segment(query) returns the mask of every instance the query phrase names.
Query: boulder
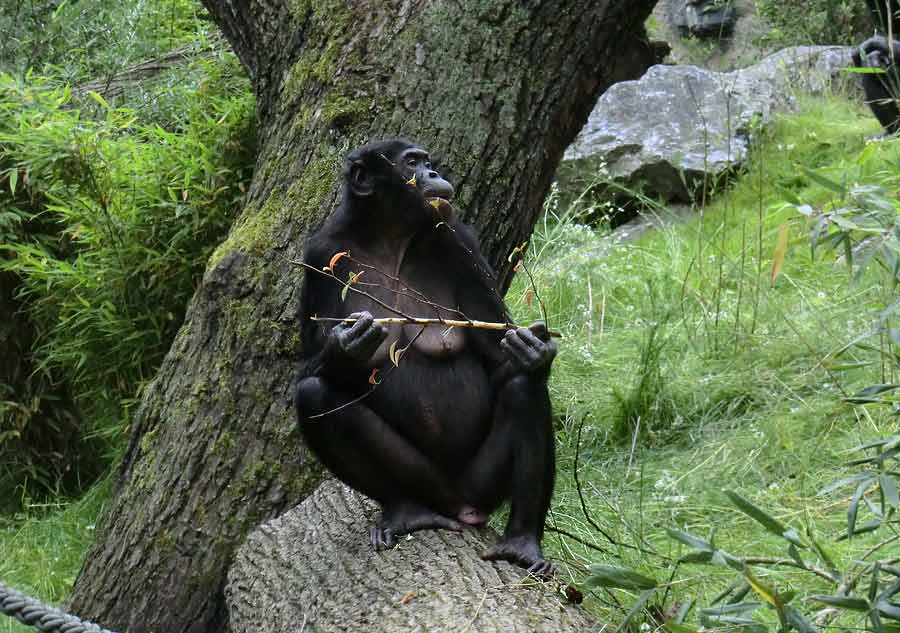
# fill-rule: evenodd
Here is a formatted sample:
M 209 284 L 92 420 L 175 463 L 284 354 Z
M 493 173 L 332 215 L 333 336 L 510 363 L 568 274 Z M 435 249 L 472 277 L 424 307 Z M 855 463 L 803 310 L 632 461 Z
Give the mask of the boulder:
M 577 174 L 580 181 L 602 180 L 614 182 L 618 190 L 635 191 L 668 201 L 691 202 L 702 184 L 714 183 L 746 161 L 754 129 L 770 122 L 775 113 L 793 110 L 797 92 L 820 93 L 832 89 L 836 82 L 847 81 L 842 69 L 851 65 L 851 49 L 847 47 L 813 46 L 785 49 L 748 68 L 724 73 L 715 72 L 692 66 L 652 66 L 640 80 L 616 83 L 601 97 L 586 125 L 566 152 L 560 178 L 566 181 L 566 174 Z

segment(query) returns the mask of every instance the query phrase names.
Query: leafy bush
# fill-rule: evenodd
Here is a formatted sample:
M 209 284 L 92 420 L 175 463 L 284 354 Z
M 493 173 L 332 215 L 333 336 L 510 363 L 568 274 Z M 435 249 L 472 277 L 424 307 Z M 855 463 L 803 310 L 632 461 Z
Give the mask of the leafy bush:
M 21 75 L 30 69 L 42 75 L 51 75 L 70 82 L 76 82 L 109 76 L 131 63 L 167 52 L 180 44 L 194 41 L 211 26 L 200 3 L 190 0 L 108 2 L 103 0 L 47 0 L 40 2 L 24 2 L 20 0 L 0 0 L 0 71 Z
M 760 15 L 764 16 L 773 26 L 773 30 L 768 37 L 776 43 L 801 42 L 820 44 L 856 44 L 871 31 L 871 18 L 865 5 L 861 0 L 758 0 L 756 4 Z
M 254 152 L 253 99 L 245 80 L 234 72 L 236 65 L 199 60 L 193 70 L 200 77 L 195 90 L 172 92 L 183 115 L 170 129 L 142 122 L 137 111 L 109 106 L 98 93 L 78 100 L 67 86 L 44 78 L 0 75 L 0 257 L 0 271 L 13 276 L 22 320 L 35 334 L 28 361 L 43 380 L 27 389 L 31 402 L 60 398 L 60 393 L 71 393 L 83 420 L 80 431 L 107 451 L 116 444 L 140 386 L 151 377 L 175 335 L 209 254 L 226 233 L 250 177 Z M 61 429 L 30 402 L 22 402 L 23 390 L 0 397 L 0 491 L 37 477 L 39 487 L 55 486 L 48 474 L 22 468 L 40 462 L 58 434 L 73 432 L 72 428 Z M 22 416 L 23 407 L 34 415 Z

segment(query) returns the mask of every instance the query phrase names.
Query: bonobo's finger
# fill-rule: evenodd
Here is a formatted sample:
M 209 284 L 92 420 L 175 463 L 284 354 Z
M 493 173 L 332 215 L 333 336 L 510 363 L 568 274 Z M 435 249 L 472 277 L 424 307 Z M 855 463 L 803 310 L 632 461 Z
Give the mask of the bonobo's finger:
M 524 344 L 515 333 L 509 333 L 500 341 L 501 348 L 513 358 L 517 362 L 524 367 L 528 366 L 531 361 L 531 352 L 526 348 Z
M 546 345 L 545 341 L 534 334 L 530 328 L 518 328 L 516 332 L 519 337 L 527 347 L 533 350 L 542 350 Z
M 387 330 L 382 325 L 371 323 L 369 329 L 361 333 L 360 338 L 355 342 L 356 346 L 365 346 L 370 345 L 377 346 L 387 335 Z
M 374 319 L 371 313 L 365 311 L 350 314 L 347 318 L 353 318 L 357 319 L 356 322 L 351 325 L 347 331 L 347 335 L 352 339 L 362 335 L 372 324 Z
M 543 321 L 538 321 L 531 324 L 528 328 L 531 332 L 541 340 L 546 342 L 551 339 L 548 329 Z

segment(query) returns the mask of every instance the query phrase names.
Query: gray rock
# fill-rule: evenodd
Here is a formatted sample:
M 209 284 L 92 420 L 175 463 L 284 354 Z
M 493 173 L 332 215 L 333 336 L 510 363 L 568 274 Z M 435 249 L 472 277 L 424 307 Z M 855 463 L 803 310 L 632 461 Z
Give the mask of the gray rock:
M 225 593 L 229 616 L 229 629 L 232 633 L 335 632 L 464 631 L 477 632 L 595 632 L 603 628 L 581 608 L 565 604 L 552 583 L 542 584 L 528 577 L 524 570 L 508 564 L 481 561 L 479 555 L 497 535 L 490 530 L 468 529 L 461 533 L 442 531 L 418 532 L 391 551 L 375 552 L 369 544 L 367 530 L 378 514 L 374 503 L 335 481 L 326 482 L 294 509 L 254 530 L 238 552 L 229 573 Z
M 726 73 L 719 73 L 692 66 L 653 66 L 640 80 L 616 83 L 602 96 L 584 128 L 566 152 L 565 160 L 579 162 L 564 166 L 564 171 L 588 171 L 630 190 L 638 189 L 649 196 L 678 201 L 690 201 L 701 183 L 714 182 L 742 164 L 746 159 L 755 126 L 768 124 L 775 113 L 793 109 L 797 92 L 820 93 L 845 80 L 841 69 L 851 65 L 851 48 L 818 46 L 785 49 L 748 68 Z

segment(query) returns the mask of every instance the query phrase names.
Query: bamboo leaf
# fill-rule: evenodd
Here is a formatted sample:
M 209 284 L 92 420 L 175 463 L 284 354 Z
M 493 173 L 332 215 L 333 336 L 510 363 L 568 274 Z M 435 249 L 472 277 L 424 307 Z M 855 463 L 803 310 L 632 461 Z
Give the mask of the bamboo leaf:
M 776 244 L 772 259 L 772 265 L 770 277 L 770 282 L 774 284 L 782 269 L 788 245 L 789 233 L 789 223 L 783 223 L 779 228 Z
M 584 581 L 585 587 L 612 587 L 625 589 L 640 590 L 654 589 L 657 585 L 657 580 L 638 573 L 632 570 L 615 566 L 599 564 L 588 565 L 588 569 L 591 575 Z
M 819 633 L 819 629 L 817 628 L 810 622 L 795 608 L 793 606 L 787 605 L 785 608 L 785 615 L 787 623 L 789 624 L 800 633 Z
M 631 619 L 641 611 L 642 611 L 651 596 L 655 593 L 655 589 L 649 589 L 642 592 L 635 603 L 627 613 L 623 621 L 616 630 L 618 633 L 626 629 Z
M 666 531 L 670 537 L 692 548 L 707 552 L 712 552 L 714 548 L 710 543 L 688 533 L 675 529 L 667 528 Z
M 823 187 L 843 196 L 847 194 L 847 189 L 843 184 L 833 181 L 828 178 L 801 165 L 800 167 L 803 172 L 809 179 Z
M 792 543 L 800 547 L 803 546 L 795 530 L 790 530 L 779 521 L 749 501 L 732 491 L 725 491 L 725 493 L 738 509 L 752 518 L 759 523 L 768 531 L 787 540 Z
M 824 604 L 854 611 L 866 612 L 870 610 L 868 601 L 864 599 L 845 596 L 813 595 L 808 598 Z
M 891 507 L 897 510 L 900 505 L 900 496 L 898 493 L 896 482 L 892 476 L 886 473 L 881 473 L 879 480 L 881 490 L 884 495 L 886 503 Z
M 859 503 L 862 497 L 871 484 L 874 479 L 869 481 L 864 481 L 858 485 L 854 494 L 848 507 L 848 536 L 852 537 L 854 534 L 855 527 L 858 514 Z
M 780 601 L 775 590 L 755 577 L 749 570 L 745 570 L 745 577 L 753 590 L 766 602 L 776 609 L 780 609 L 781 602 Z

